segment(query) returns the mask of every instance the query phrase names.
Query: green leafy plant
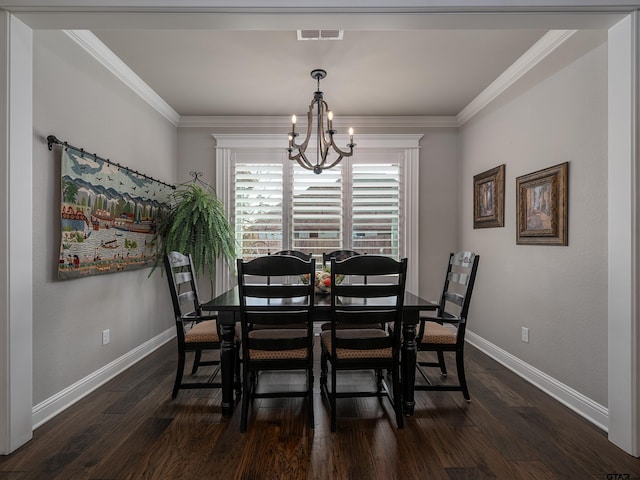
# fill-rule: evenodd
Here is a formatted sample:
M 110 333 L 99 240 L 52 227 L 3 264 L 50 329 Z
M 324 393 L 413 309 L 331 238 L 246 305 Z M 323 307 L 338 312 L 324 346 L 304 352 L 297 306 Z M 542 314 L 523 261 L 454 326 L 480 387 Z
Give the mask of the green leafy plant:
M 156 266 L 162 262 L 162 257 L 171 250 L 192 255 L 196 274 L 200 275 L 206 271 L 213 277 L 216 259 L 221 257 L 232 267 L 236 256 L 236 243 L 234 233 L 229 223 L 221 200 L 211 191 L 203 188 L 194 182 L 182 186 L 172 195 L 173 205 L 160 221 L 156 236 L 158 251 Z

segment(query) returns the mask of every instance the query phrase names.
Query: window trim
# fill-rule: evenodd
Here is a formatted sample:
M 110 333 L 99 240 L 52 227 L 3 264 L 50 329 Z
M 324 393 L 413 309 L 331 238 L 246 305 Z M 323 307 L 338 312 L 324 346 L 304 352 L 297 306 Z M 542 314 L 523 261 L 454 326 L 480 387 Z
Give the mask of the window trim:
M 419 217 L 418 179 L 419 169 L 419 143 L 423 134 L 359 134 L 357 138 L 358 144 L 354 156 L 369 149 L 378 152 L 386 149 L 390 154 L 399 155 L 404 165 L 403 181 L 406 192 L 402 206 L 404 210 L 401 227 L 404 232 L 401 249 L 410 260 L 412 265 L 419 265 L 418 221 Z M 216 178 L 215 183 L 217 195 L 225 205 L 225 211 L 229 216 L 233 193 L 231 183 L 233 162 L 238 154 L 249 150 L 267 152 L 287 162 L 286 137 L 280 134 L 221 134 L 215 133 L 211 135 L 216 141 L 216 157 L 215 164 Z M 235 275 L 223 262 L 218 262 L 215 275 L 215 294 L 218 295 L 230 289 L 235 284 Z M 418 268 L 409 268 L 407 279 L 407 291 L 418 293 Z M 336 137 L 337 144 L 347 140 Z

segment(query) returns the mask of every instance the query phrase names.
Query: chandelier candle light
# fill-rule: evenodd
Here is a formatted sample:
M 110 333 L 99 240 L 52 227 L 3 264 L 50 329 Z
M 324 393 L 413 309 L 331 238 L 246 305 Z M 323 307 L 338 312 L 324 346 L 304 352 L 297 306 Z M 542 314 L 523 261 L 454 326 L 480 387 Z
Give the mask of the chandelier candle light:
M 295 131 L 296 121 L 296 115 L 292 115 L 292 128 L 289 136 L 288 159 L 297 161 L 303 168 L 314 171 L 318 175 L 325 169 L 330 169 L 339 163 L 343 158 L 352 156 L 354 147 L 357 145 L 353 143 L 353 128 L 349 129 L 350 140 L 347 146 L 350 151 L 344 151 L 337 147 L 334 141 L 333 118 L 333 112 L 329 110 L 327 103 L 323 100 L 323 93 L 320 89 L 320 80 L 326 78 L 327 72 L 322 69 L 311 70 L 311 77 L 317 80 L 317 88 L 307 114 L 308 119 L 306 136 L 303 144 L 296 144 L 296 138 L 300 135 Z M 314 107 L 316 111 L 316 159 L 315 164 L 310 162 L 305 153 L 311 137 L 313 123 Z M 328 159 L 330 146 L 338 156 L 335 160 Z

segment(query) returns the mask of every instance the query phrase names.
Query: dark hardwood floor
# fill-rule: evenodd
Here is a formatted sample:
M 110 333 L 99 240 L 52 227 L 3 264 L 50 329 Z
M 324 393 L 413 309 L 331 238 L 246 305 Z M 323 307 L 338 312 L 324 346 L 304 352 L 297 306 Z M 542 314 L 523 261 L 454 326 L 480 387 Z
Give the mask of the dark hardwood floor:
M 406 418 L 404 430 L 397 430 L 390 405 L 375 399 L 347 399 L 338 402 L 338 432 L 331 434 L 326 406 L 319 392 L 319 367 L 316 374 L 315 430 L 309 431 L 303 399 L 268 399 L 254 402 L 246 434 L 239 433 L 239 407 L 230 419 L 220 416 L 220 390 L 181 391 L 174 402 L 170 398 L 176 360 L 175 345 L 169 343 L 35 431 L 33 440 L 9 456 L 0 456 L 0 480 L 87 479 L 99 480 L 132 479 L 443 479 L 607 479 L 640 478 L 640 460 L 630 456 L 607 441 L 607 435 L 471 346 L 465 354 L 472 402 L 466 404 L 460 392 L 416 392 L 416 415 Z M 303 374 L 282 373 L 264 374 L 264 385 L 292 388 L 304 380 Z M 341 378 L 346 387 L 361 385 L 371 377 L 364 373 Z M 452 376 L 456 365 L 451 361 Z

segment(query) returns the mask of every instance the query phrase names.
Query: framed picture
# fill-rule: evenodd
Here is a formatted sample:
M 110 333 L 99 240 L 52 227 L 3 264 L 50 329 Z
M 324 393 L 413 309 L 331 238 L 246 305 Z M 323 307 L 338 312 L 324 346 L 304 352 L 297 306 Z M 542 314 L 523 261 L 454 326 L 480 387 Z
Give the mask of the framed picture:
M 567 200 L 568 170 L 568 161 L 561 164 L 516 178 L 517 198 L 517 244 L 552 245 L 568 246 L 568 204 Z
M 474 228 L 504 227 L 504 186 L 505 166 L 504 164 L 474 176 Z

